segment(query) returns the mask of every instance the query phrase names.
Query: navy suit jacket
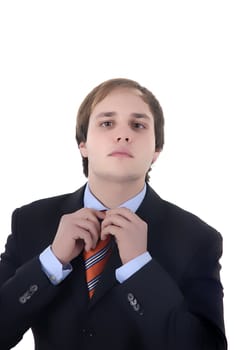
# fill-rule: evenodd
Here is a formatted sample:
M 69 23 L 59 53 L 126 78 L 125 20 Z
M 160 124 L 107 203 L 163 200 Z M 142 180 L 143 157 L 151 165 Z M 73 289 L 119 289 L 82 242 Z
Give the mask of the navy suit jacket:
M 35 341 L 35 350 L 88 350 L 94 348 L 105 350 L 223 350 L 227 348 L 224 329 L 223 314 L 223 291 L 220 279 L 220 266 L 219 262 L 222 252 L 222 239 L 220 234 L 197 217 L 160 198 L 148 185 L 146 195 L 136 214 L 148 223 L 148 249 L 153 259 L 131 277 L 121 284 L 115 279 L 115 270 L 121 263 L 116 242 L 112 240 L 112 254 L 107 264 L 91 301 L 88 296 L 83 259 L 80 255 L 72 261 L 73 271 L 63 282 L 56 286 L 52 285 L 42 270 L 38 256 L 53 240 L 62 214 L 70 213 L 82 208 L 84 187 L 73 193 L 37 201 L 15 210 L 12 217 L 12 233 L 8 238 L 5 251 L 1 256 L 0 267 L 0 350 L 9 349 L 19 342 L 26 330 L 32 329 Z

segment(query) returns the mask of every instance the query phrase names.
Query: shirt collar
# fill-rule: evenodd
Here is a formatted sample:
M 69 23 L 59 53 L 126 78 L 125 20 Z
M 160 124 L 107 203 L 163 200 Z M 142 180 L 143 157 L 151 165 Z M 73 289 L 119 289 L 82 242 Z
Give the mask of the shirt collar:
M 92 193 L 89 187 L 88 183 L 86 184 L 84 195 L 84 207 L 89 208 L 91 208 L 97 210 L 108 210 L 108 208 L 103 205 Z M 121 204 L 119 207 L 124 207 L 129 209 L 134 212 L 138 209 L 144 198 L 146 193 L 146 185 L 145 183 L 144 187 L 141 192 L 138 193 L 138 194 L 127 201 Z

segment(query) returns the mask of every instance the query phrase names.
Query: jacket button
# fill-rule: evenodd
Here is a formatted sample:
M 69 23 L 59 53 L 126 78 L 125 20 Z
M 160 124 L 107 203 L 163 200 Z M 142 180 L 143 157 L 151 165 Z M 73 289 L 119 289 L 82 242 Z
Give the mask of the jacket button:
M 30 292 L 36 292 L 38 290 L 38 286 L 37 285 L 34 285 L 30 286 L 30 290 L 29 288 Z
M 130 302 L 134 299 L 134 295 L 132 293 L 128 293 L 128 301 L 130 301 Z
M 135 311 L 139 311 L 140 309 L 140 308 L 139 304 L 135 304 L 137 305 L 133 305 L 133 307 Z
M 26 303 L 27 300 L 25 296 L 21 296 L 19 299 L 20 303 L 22 304 Z

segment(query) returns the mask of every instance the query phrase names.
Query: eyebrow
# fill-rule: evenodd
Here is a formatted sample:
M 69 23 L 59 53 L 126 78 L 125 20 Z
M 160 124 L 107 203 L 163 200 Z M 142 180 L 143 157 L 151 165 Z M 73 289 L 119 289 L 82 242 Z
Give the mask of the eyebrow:
M 143 113 L 133 113 L 130 115 L 136 118 L 138 118 L 141 119 L 139 118 L 144 119 L 151 119 L 147 114 Z
M 148 115 L 144 113 L 140 113 L 134 112 L 135 113 L 131 113 L 130 116 L 138 119 L 151 119 Z M 111 112 L 102 112 L 97 115 L 96 114 L 96 118 L 107 117 L 112 117 L 117 115 L 117 113 L 113 111 L 109 111 Z
M 117 114 L 116 112 L 112 111 L 108 112 L 102 112 L 97 115 L 96 114 L 96 118 L 105 117 L 111 117 Z

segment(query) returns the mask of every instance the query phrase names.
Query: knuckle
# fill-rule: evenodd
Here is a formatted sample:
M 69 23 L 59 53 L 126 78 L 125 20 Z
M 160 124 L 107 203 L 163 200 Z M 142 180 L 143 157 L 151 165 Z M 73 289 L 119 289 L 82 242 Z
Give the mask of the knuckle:
M 63 222 L 67 222 L 71 220 L 73 214 L 63 214 L 61 217 L 61 221 Z
M 63 221 L 67 219 L 67 215 L 69 214 L 63 214 L 61 217 L 62 222 Z

